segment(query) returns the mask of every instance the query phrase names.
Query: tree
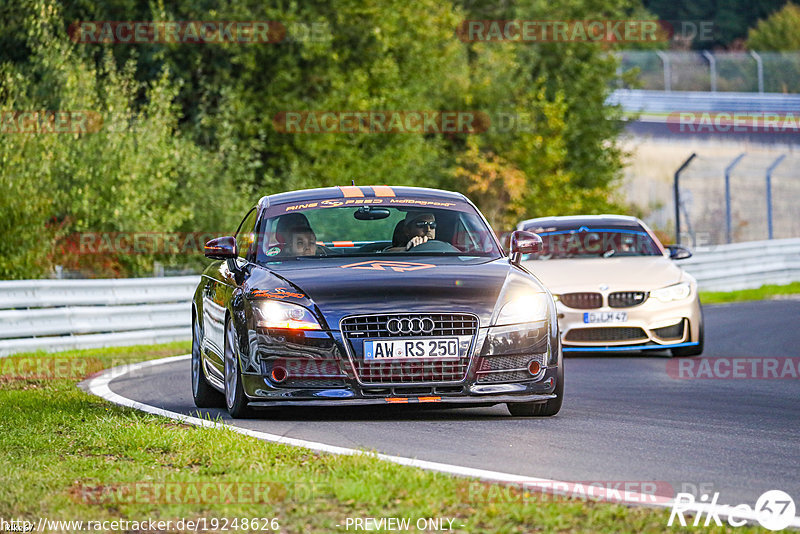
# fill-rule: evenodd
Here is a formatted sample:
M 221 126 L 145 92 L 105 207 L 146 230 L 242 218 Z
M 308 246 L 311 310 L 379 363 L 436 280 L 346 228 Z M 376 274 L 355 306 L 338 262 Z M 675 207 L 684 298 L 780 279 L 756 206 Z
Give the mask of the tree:
M 30 276 L 33 263 L 43 272 L 64 258 L 42 259 L 42 252 L 59 235 L 81 232 L 177 231 L 208 230 L 230 234 L 245 207 L 265 194 L 298 188 L 350 184 L 418 185 L 465 190 L 499 225 L 512 225 L 519 217 L 614 210 L 609 194 L 621 172 L 619 110 L 604 105 L 616 76 L 616 63 L 607 46 L 590 43 L 464 43 L 455 34 L 464 19 L 618 20 L 641 15 L 639 0 L 569 0 L 560 3 L 538 0 L 479 5 L 422 0 L 412 4 L 398 0 L 376 4 L 355 0 L 294 2 L 275 7 L 256 0 L 223 0 L 211 8 L 200 2 L 149 3 L 112 0 L 100 4 L 79 0 L 59 9 L 53 0 L 20 0 L 12 20 L 25 19 L 24 29 L 0 22 L 0 42 L 20 43 L 13 52 L 0 50 L 3 59 L 0 109 L 95 110 L 107 122 L 94 133 L 51 136 L 6 136 L 0 139 L 1 179 L 19 199 L 2 227 L 32 238 L 19 251 L 35 251 L 14 267 L 15 251 L 0 259 L 13 276 Z M 177 20 L 280 21 L 287 29 L 286 39 L 276 43 L 76 44 L 66 38 L 65 27 L 77 20 Z M 491 118 L 484 133 L 284 133 L 274 120 L 286 111 L 416 111 L 471 111 Z M 154 257 L 118 255 L 98 268 L 117 273 L 147 273 Z M 36 238 L 35 234 L 46 226 L 54 236 Z M 37 186 L 49 193 L 35 199 Z
M 492 129 L 478 138 L 479 151 L 498 155 L 526 176 L 525 194 L 521 201 L 526 217 L 546 215 L 612 211 L 620 208 L 609 199 L 609 195 L 620 175 L 622 168 L 622 154 L 617 141 L 622 128 L 620 111 L 604 104 L 616 78 L 616 60 L 604 45 L 588 42 L 513 43 L 483 42 L 471 44 L 469 48 L 471 86 L 467 95 L 472 105 L 487 110 L 495 119 L 505 114 L 517 120 L 513 127 Z M 620 0 L 606 3 L 601 9 L 581 0 L 555 4 L 539 0 L 487 6 L 467 3 L 465 17 L 472 20 L 620 20 L 641 7 L 637 2 Z
M 494 228 L 512 228 L 523 216 L 525 209 L 522 203 L 526 189 L 526 178 L 524 174 L 502 158 L 490 152 L 480 153 L 476 143 L 469 143 L 468 149 L 457 158 L 457 166 L 453 171 L 457 190 L 461 191 L 477 204 L 481 206 L 481 211 Z
M 737 43 L 746 38 L 749 29 L 759 20 L 769 16 L 786 4 L 788 0 L 727 0 L 722 2 L 717 0 L 644 0 L 644 4 L 647 9 L 657 14 L 660 19 L 668 21 L 705 22 L 712 22 L 714 29 L 714 37 L 712 41 L 695 41 L 692 46 L 697 49 L 709 49 L 721 47 L 736 47 Z
M 774 13 L 767 19 L 760 20 L 755 28 L 751 28 L 748 35 L 747 46 L 750 50 L 763 51 L 800 51 L 800 7 L 792 3 L 788 3 L 781 10 Z
M 226 167 L 245 174 L 245 167 L 240 158 L 200 149 L 178 131 L 180 113 L 175 104 L 177 89 L 166 70 L 145 86 L 134 79 L 135 62 L 131 61 L 120 68 L 109 54 L 99 66 L 81 57 L 63 31 L 60 14 L 55 5 L 45 1 L 33 3 L 25 22 L 31 54 L 24 64 L 3 64 L 0 108 L 5 119 L 0 137 L 0 182 L 6 191 L 0 226 L 12 239 L 3 240 L 0 251 L 0 276 L 7 278 L 28 278 L 47 273 L 55 263 L 89 269 L 100 275 L 152 273 L 153 245 L 142 254 L 113 248 L 98 254 L 56 247 L 58 241 L 80 234 L 106 235 L 117 232 L 152 232 L 160 234 L 184 230 L 235 228 L 233 208 L 243 207 Z M 91 117 L 84 127 L 67 128 L 61 133 L 46 133 L 41 125 L 23 130 L 22 117 L 31 116 L 41 121 L 46 115 L 40 110 L 55 110 L 63 117 Z

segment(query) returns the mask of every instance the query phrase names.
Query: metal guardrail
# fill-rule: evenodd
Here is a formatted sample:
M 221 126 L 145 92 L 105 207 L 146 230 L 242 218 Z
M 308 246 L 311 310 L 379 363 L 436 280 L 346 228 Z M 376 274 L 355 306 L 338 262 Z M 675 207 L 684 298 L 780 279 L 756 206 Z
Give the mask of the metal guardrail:
M 746 242 L 706 247 L 696 247 L 694 257 L 678 262 L 684 269 L 697 278 L 700 289 L 707 291 L 722 291 L 755 288 L 765 284 L 786 284 L 791 282 L 800 281 L 800 238 Z
M 147 304 L 188 301 L 197 285 L 199 276 L 170 277 L 125 279 L 59 280 L 36 280 L 0 281 L 0 309 L 23 308 L 39 308 L 78 305 L 110 305 Z
M 80 280 L 29 280 L 0 282 L 0 356 L 21 352 L 42 350 L 49 351 L 164 342 L 189 339 L 191 335 L 189 303 L 199 280 L 197 276 L 127 279 Z
M 15 353 L 40 350 L 49 351 L 165 342 L 190 339 L 190 301 L 199 280 L 197 276 L 98 280 L 48 280 L 0 281 L 0 357 Z M 758 287 L 764 284 L 783 284 L 800 280 L 800 239 L 781 239 L 697 248 L 693 257 L 678 264 L 697 278 L 701 290 L 731 290 Z
M 800 94 L 729 92 L 711 92 L 689 91 L 675 92 L 652 90 L 617 89 L 606 100 L 607 105 L 620 105 L 624 111 L 634 113 L 668 114 L 682 112 L 694 112 L 764 113 L 796 116 L 800 107 Z

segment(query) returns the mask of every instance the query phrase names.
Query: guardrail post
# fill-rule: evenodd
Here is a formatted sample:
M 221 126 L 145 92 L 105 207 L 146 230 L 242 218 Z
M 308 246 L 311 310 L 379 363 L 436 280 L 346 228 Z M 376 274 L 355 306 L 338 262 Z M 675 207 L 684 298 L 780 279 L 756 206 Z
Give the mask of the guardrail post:
M 768 232 L 768 239 L 773 239 L 773 224 L 772 201 L 772 188 L 771 179 L 773 170 L 785 159 L 786 155 L 784 154 L 777 158 L 767 170 L 766 173 L 766 190 L 767 210 Z
M 676 243 L 676 244 L 680 245 L 680 201 L 679 178 L 682 172 L 691 162 L 696 157 L 696 153 L 692 153 L 688 159 L 684 161 L 682 165 L 677 169 L 674 175 L 674 186 L 673 190 L 675 206 Z
M 712 93 L 717 91 L 717 82 L 716 61 L 714 57 L 711 53 L 707 51 L 703 51 L 702 53 L 709 63 L 710 73 L 710 85 Z
M 671 89 L 671 73 L 669 56 L 665 52 L 661 51 L 656 51 L 656 53 L 662 61 L 664 70 L 664 90 L 670 93 Z
M 726 235 L 727 243 L 731 244 L 732 240 L 731 206 L 730 185 L 730 173 L 733 169 L 746 154 L 747 153 L 742 153 L 727 166 L 725 170 L 725 191 L 726 213 Z
M 751 56 L 756 60 L 757 66 L 758 88 L 758 93 L 764 93 L 764 81 L 763 62 L 761 56 L 755 51 L 750 51 Z

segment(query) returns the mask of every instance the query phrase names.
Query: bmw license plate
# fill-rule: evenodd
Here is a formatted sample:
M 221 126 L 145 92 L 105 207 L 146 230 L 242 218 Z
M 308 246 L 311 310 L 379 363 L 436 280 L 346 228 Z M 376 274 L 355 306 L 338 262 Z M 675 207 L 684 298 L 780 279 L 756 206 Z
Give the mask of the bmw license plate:
M 450 338 L 408 339 L 376 340 L 365 340 L 363 345 L 364 351 L 364 360 L 370 362 L 403 359 L 459 359 L 459 338 L 455 337 Z
M 610 323 L 627 322 L 627 312 L 585 312 L 583 315 L 583 323 Z

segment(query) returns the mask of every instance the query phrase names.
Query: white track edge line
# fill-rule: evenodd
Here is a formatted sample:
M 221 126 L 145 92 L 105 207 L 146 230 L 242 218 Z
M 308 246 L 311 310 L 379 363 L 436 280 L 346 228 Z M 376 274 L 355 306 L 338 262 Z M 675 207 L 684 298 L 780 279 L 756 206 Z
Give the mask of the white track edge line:
M 147 368 L 189 359 L 191 354 L 182 355 L 124 365 L 105 370 L 81 383 L 90 393 L 115 404 L 175 420 L 187 424 L 209 428 L 224 428 L 251 437 L 270 442 L 301 447 L 320 452 L 341 455 L 363 455 L 402 465 L 469 478 L 475 478 L 489 482 L 528 484 L 534 486 L 538 484 L 551 488 L 575 488 L 579 483 L 533 477 L 429 461 L 337 446 L 328 444 L 287 437 L 249 429 L 174 412 L 129 399 L 111 391 L 110 382 L 131 372 Z M 738 519 L 745 519 L 758 524 L 759 515 L 753 511 L 749 512 L 733 510 L 734 506 L 696 502 L 684 507 L 684 511 L 696 513 L 710 513 L 727 518 L 732 514 Z M 662 508 L 671 508 L 675 500 L 659 501 L 652 502 L 654 496 L 629 492 L 624 492 L 631 499 L 599 499 L 604 502 Z M 800 517 L 794 517 L 789 526 L 800 527 Z

